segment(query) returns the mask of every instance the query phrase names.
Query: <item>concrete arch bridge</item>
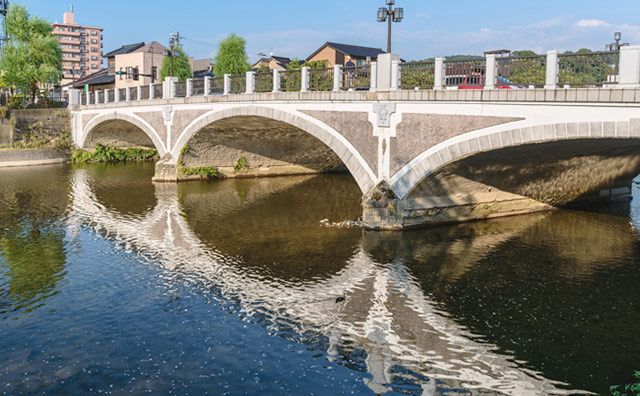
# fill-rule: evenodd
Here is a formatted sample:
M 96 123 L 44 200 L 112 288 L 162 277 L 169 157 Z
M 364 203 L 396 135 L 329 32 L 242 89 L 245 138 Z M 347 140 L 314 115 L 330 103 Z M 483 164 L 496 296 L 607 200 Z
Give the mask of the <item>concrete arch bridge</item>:
M 255 92 L 255 75 L 248 72 L 246 93 L 234 94 L 228 90 L 229 75 L 224 77 L 225 87 L 223 94 L 212 94 L 210 79 L 205 79 L 202 95 L 193 95 L 196 81 L 186 81 L 186 94 L 179 97 L 180 84 L 170 79 L 156 86 L 129 88 L 116 94 L 115 99 L 107 92 L 92 99 L 76 97 L 72 110 L 73 139 L 77 147 L 90 148 L 98 142 L 116 146 L 141 146 L 157 148 L 162 158 L 156 165 L 155 181 L 173 182 L 188 178 L 180 168 L 215 167 L 227 178 L 311 173 L 346 169 L 354 178 L 363 193 L 363 220 L 368 228 L 399 229 L 426 224 L 463 221 L 543 210 L 585 200 L 605 200 L 629 198 L 631 181 L 640 171 L 640 90 L 637 86 L 606 84 L 588 88 L 495 89 L 455 90 L 402 90 L 378 76 L 368 91 L 311 91 L 303 73 L 301 92 L 279 92 L 275 82 L 273 92 Z M 156 99 L 151 93 L 161 91 Z

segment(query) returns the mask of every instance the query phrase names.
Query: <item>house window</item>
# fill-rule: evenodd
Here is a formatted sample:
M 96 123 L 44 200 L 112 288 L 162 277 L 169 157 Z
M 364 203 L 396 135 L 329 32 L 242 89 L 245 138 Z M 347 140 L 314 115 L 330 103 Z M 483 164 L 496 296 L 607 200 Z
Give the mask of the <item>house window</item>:
M 131 67 L 127 67 L 126 69 L 127 79 L 130 79 L 132 77 L 133 73 L 133 68 Z
M 97 57 L 95 56 L 91 56 L 91 60 L 94 61 L 98 60 L 97 59 Z
M 91 44 L 97 44 L 97 40 L 95 39 L 91 39 Z
M 91 35 L 94 36 L 98 35 L 97 34 L 97 32 L 95 31 L 91 31 Z
M 91 52 L 97 52 L 97 48 L 93 47 L 91 48 Z
M 93 69 L 98 69 L 98 65 L 94 64 L 92 64 L 91 67 Z
M 364 66 L 366 62 L 364 59 L 357 59 L 356 63 L 358 67 L 359 66 Z

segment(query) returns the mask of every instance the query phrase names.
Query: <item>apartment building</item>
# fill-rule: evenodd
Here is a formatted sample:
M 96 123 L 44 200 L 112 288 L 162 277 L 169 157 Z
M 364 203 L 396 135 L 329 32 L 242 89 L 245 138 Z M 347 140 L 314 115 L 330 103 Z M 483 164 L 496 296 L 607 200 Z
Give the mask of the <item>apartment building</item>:
M 52 23 L 53 32 L 58 38 L 63 55 L 62 64 L 63 71 L 61 85 L 65 86 L 77 80 L 97 72 L 101 69 L 102 61 L 103 36 L 102 34 L 103 28 L 97 27 L 84 26 L 75 22 L 74 17 L 73 9 L 69 12 L 65 12 L 63 16 L 63 23 Z

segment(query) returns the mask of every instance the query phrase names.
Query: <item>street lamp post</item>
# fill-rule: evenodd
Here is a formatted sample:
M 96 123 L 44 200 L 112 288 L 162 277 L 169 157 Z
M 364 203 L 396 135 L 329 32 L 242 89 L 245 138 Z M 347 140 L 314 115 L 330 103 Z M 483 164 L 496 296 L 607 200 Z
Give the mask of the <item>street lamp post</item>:
M 605 48 L 606 48 L 607 51 L 619 51 L 621 47 L 625 46 L 629 46 L 629 43 L 620 43 L 621 39 L 621 32 L 615 32 L 614 35 L 614 42 L 610 44 L 607 44 Z
M 391 28 L 392 22 L 401 22 L 404 16 L 404 12 L 403 8 L 397 8 L 393 9 L 392 7 L 395 3 L 395 0 L 385 0 L 388 8 L 382 7 L 378 8 L 377 17 L 377 22 L 384 22 L 388 20 L 388 34 L 387 53 L 391 53 Z

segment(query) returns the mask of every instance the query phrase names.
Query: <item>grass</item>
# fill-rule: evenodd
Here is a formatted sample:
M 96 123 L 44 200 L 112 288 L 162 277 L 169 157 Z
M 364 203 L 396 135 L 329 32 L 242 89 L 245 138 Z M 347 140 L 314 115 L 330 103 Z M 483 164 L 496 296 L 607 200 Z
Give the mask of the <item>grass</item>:
M 127 148 L 121 149 L 103 145 L 97 142 L 94 152 L 80 149 L 72 151 L 71 162 L 76 163 L 99 162 L 114 162 L 137 161 L 158 159 L 159 157 L 157 150 L 152 149 L 132 148 Z

